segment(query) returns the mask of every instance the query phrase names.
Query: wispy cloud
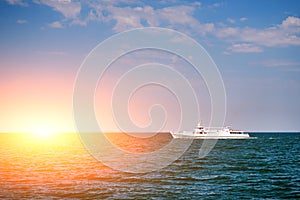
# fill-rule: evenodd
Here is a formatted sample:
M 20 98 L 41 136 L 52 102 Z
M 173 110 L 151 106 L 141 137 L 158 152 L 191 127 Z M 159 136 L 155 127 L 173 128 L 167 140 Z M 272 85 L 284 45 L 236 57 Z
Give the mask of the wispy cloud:
M 62 22 L 56 21 L 48 25 L 52 28 L 63 28 L 63 25 L 60 23 Z
M 20 24 L 25 24 L 29 22 L 26 20 L 19 19 L 18 21 L 17 19 L 17 23 Z
M 280 71 L 289 72 L 300 72 L 300 63 L 299 61 L 281 60 L 264 60 L 266 61 L 262 61 L 255 64 L 260 65 L 264 67 L 273 68 Z
M 52 7 L 55 10 L 61 13 L 67 18 L 76 18 L 79 13 L 80 13 L 81 9 L 81 4 L 80 2 L 76 2 L 69 0 L 34 0 L 35 3 L 42 4 Z
M 291 17 L 291 16 L 287 18 L 280 24 L 262 29 L 257 29 L 248 27 L 244 28 L 234 27 L 224 27 L 218 28 L 215 32 L 217 37 L 222 39 L 226 39 L 230 41 L 250 43 L 254 43 L 254 44 L 263 46 L 272 47 L 300 46 L 300 36 L 299 38 L 300 30 L 300 19 L 296 17 Z
M 88 24 L 88 20 L 82 20 L 77 18 L 73 20 L 72 19 L 71 25 L 75 25 L 86 26 Z
M 12 5 L 14 5 L 27 6 L 29 5 L 22 0 L 6 0 L 6 2 Z
M 227 20 L 228 22 L 233 24 L 234 22 L 235 24 L 235 20 L 231 18 L 227 18 Z
M 194 9 L 192 6 L 176 6 L 166 7 L 159 9 L 155 9 L 151 6 L 137 7 L 125 7 L 121 8 L 121 7 L 108 6 L 106 11 L 109 11 L 111 15 L 109 19 L 116 21 L 116 25 L 114 26 L 113 30 L 117 32 L 125 30 L 129 28 L 137 28 L 145 26 L 159 26 L 164 24 L 168 24 L 172 26 L 181 26 L 186 24 L 190 24 L 198 26 L 199 24 L 197 20 L 191 17 L 190 13 L 193 13 Z M 143 20 L 146 24 L 142 24 Z
M 213 4 L 208 6 L 209 9 L 221 7 L 219 6 L 222 6 L 222 3 L 216 2 L 217 3 L 213 3 Z
M 208 34 L 213 35 L 224 41 L 239 43 L 250 43 L 257 46 L 278 47 L 283 47 L 287 46 L 300 45 L 300 39 L 299 35 L 300 31 L 299 18 L 291 16 L 282 21 L 282 23 L 277 25 L 271 26 L 264 29 L 259 29 L 248 27 L 243 28 L 239 27 L 224 26 L 220 26 L 214 23 L 201 23 L 198 19 L 193 16 L 195 10 L 194 6 L 187 5 L 183 6 L 170 6 L 158 9 L 154 9 L 152 6 L 134 7 L 119 7 L 115 6 L 101 7 L 102 11 L 106 9 L 109 14 L 106 18 L 107 22 L 116 21 L 116 25 L 112 29 L 117 32 L 132 28 L 136 28 L 146 26 L 161 26 L 173 28 L 178 30 L 182 30 L 187 33 L 192 33 L 204 35 Z M 243 45 L 243 51 L 239 52 L 261 52 L 262 48 L 247 45 Z M 229 23 L 235 23 L 235 19 L 228 18 Z M 244 17 L 239 20 L 244 21 L 248 19 Z
M 242 44 L 234 44 L 226 49 L 230 51 L 232 52 L 247 53 L 258 53 L 263 51 L 261 47 L 253 45 L 253 44 L 244 43 Z
M 227 48 L 232 52 L 261 52 L 263 47 L 277 47 L 300 46 L 300 19 L 291 15 L 278 24 L 263 28 L 243 27 L 234 26 L 235 22 L 240 21 L 247 21 L 246 16 L 239 19 L 228 18 L 227 20 L 231 25 L 227 26 L 216 22 L 208 22 L 204 23 L 195 17 L 195 12 L 202 6 L 201 3 L 196 2 L 183 5 L 175 4 L 160 4 L 167 5 L 158 8 L 148 5 L 144 2 L 136 0 L 108 1 L 84 1 L 58 0 L 34 0 L 35 3 L 42 4 L 52 7 L 56 11 L 61 13 L 64 18 L 59 21 L 53 22 L 49 26 L 55 28 L 61 28 L 62 24 L 79 25 L 84 26 L 93 21 L 109 24 L 113 25 L 113 31 L 118 32 L 134 28 L 149 26 L 156 26 L 172 28 L 192 35 L 211 36 L 215 37 L 225 43 L 237 44 Z M 12 4 L 25 4 L 20 0 L 6 0 Z M 210 6 L 217 8 L 222 4 L 216 3 Z
M 300 63 L 299 61 L 295 61 L 279 60 L 265 60 L 267 61 L 263 61 L 258 64 L 260 64 L 266 67 L 300 67 Z

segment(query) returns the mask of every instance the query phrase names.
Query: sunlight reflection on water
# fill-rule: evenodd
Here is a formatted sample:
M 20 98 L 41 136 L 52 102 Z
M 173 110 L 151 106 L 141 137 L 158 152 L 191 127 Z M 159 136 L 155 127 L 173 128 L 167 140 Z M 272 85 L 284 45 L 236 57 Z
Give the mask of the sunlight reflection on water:
M 184 155 L 169 166 L 159 171 L 145 174 L 133 174 L 116 171 L 103 165 L 92 157 L 81 144 L 77 134 L 59 134 L 45 140 L 22 134 L 0 134 L 0 150 L 1 154 L 0 165 L 0 198 L 20 199 L 25 198 L 75 198 L 98 199 L 109 198 L 118 199 L 135 198 L 139 199 L 160 198 L 207 198 L 211 199 L 256 198 L 295 198 L 300 197 L 299 184 L 299 166 L 300 158 L 298 154 L 300 147 L 298 142 L 300 134 L 257 134 L 255 140 L 220 140 L 210 154 L 202 159 L 198 159 L 198 151 L 202 141 L 198 140 L 194 141 L 191 147 Z M 140 138 L 131 138 L 125 135 L 111 134 L 107 136 L 115 145 L 129 151 L 142 153 L 151 151 L 164 145 L 172 138 L 169 134 L 161 133 L 147 141 Z M 270 137 L 278 139 L 269 140 Z

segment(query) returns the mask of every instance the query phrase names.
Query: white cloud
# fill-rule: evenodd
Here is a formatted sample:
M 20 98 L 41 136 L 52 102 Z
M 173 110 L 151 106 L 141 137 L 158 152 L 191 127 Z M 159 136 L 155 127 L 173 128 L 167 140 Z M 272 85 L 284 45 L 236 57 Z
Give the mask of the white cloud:
M 261 47 L 253 45 L 253 44 L 244 43 L 242 44 L 234 44 L 226 49 L 230 51 L 232 52 L 247 53 L 258 53 L 263 51 Z
M 63 27 L 61 23 L 62 22 L 56 21 L 48 25 L 51 27 L 54 28 L 62 28 Z
M 198 24 L 198 21 L 193 17 L 191 15 L 194 11 L 194 7 L 188 6 L 173 6 L 171 7 L 167 7 L 157 10 L 156 12 L 158 15 L 160 19 L 165 20 L 172 24 L 179 24 L 194 23 Z
M 187 33 L 195 32 L 204 35 L 208 32 L 212 32 L 214 29 L 214 23 L 207 23 L 203 24 L 198 21 L 193 15 L 195 8 L 191 6 L 176 6 L 166 7 L 159 9 L 155 9 L 150 6 L 145 6 L 143 7 L 133 7 L 135 8 L 128 7 L 124 8 L 110 7 L 107 10 L 111 12 L 111 17 L 106 17 L 111 20 L 115 20 L 116 24 L 113 30 L 117 32 L 125 30 L 129 28 L 136 28 L 145 26 L 142 22 L 143 21 L 147 23 L 146 26 L 157 26 L 166 27 L 172 28 Z
M 80 13 L 81 9 L 81 4 L 80 2 L 76 2 L 69 0 L 34 0 L 35 3 L 43 4 L 51 7 L 55 10 L 61 13 L 67 18 L 76 18 L 76 16 Z
M 246 28 L 217 25 L 214 23 L 201 23 L 198 19 L 193 16 L 196 7 L 189 5 L 181 6 L 183 5 L 164 7 L 159 9 L 155 9 L 150 6 L 122 7 L 118 7 L 117 4 L 111 5 L 103 5 L 101 6 L 92 4 L 92 6 L 95 10 L 94 14 L 89 17 L 89 20 L 97 20 L 108 23 L 114 21 L 115 23 L 113 30 L 117 32 L 132 28 L 137 28 L 147 26 L 158 26 L 171 28 L 188 33 L 205 35 L 210 34 L 215 36 L 220 39 L 230 42 L 239 43 L 248 43 L 259 46 L 277 47 L 281 47 L 295 45 L 300 45 L 300 40 L 299 36 L 300 30 L 300 19 L 296 17 L 288 17 L 280 24 L 262 29 L 257 29 L 249 27 L 244 27 Z M 261 51 L 261 47 L 258 47 L 253 50 L 249 45 L 247 47 L 243 45 L 244 49 L 248 47 L 248 51 Z M 227 20 L 231 23 L 235 23 L 235 19 L 228 18 Z M 247 18 L 243 17 L 238 20 L 243 21 L 247 20 Z M 107 16 L 103 16 L 103 11 L 107 12 Z
M 243 21 L 245 21 L 249 19 L 245 17 L 244 17 L 243 17 L 238 20 Z
M 219 30 L 214 33 L 217 37 L 223 38 L 230 37 L 232 37 L 238 35 L 240 31 L 239 28 L 229 27 L 222 27 L 217 29 Z
M 293 67 L 297 66 L 298 67 L 300 66 L 300 62 L 298 61 L 294 61 L 278 60 L 268 60 L 258 63 L 266 67 Z
M 208 8 L 212 9 L 215 8 L 222 6 L 222 3 L 219 3 L 217 2 L 213 4 L 208 6 Z
M 247 28 L 231 27 L 218 27 L 217 31 L 215 31 L 215 35 L 220 38 L 228 39 L 230 41 L 248 43 L 253 43 L 257 45 L 272 47 L 283 47 L 287 46 L 300 45 L 300 36 L 299 38 L 300 31 L 299 18 L 293 17 L 289 17 L 284 20 L 281 24 L 263 29 L 258 29 L 246 27 Z
M 277 70 L 288 72 L 300 72 L 300 63 L 299 61 L 281 60 L 266 60 L 264 61 L 263 61 L 255 63 L 253 64 L 257 64 L 266 67 L 273 68 Z
M 12 5 L 14 5 L 27 6 L 29 5 L 22 0 L 6 0 L 6 2 Z
M 276 46 L 280 46 L 284 47 L 285 46 L 300 45 L 300 37 L 295 34 L 292 33 L 295 31 L 285 31 L 279 28 L 275 27 L 271 27 L 263 30 L 253 29 L 247 28 L 242 30 L 240 35 L 239 38 L 243 41 L 247 42 L 251 42 L 262 45 L 272 47 Z
M 282 27 L 286 29 L 286 28 L 293 27 L 298 27 L 299 29 L 300 25 L 300 19 L 296 17 L 290 16 L 284 20 L 281 25 Z
M 75 25 L 86 26 L 88 22 L 88 20 L 81 20 L 77 18 L 75 19 L 71 22 L 71 25 Z
M 27 22 L 27 20 L 24 20 L 21 19 L 17 20 L 17 23 L 20 24 L 26 24 Z
M 134 10 L 133 8 L 129 7 L 121 8 L 112 6 L 108 6 L 108 11 L 113 15 L 109 16 L 112 17 L 110 18 L 116 21 L 116 23 L 113 29 L 113 30 L 117 32 L 132 28 L 136 28 L 143 27 L 141 23 L 139 15 L 140 11 L 139 9 Z
M 170 37 L 170 41 L 176 43 L 182 43 L 186 44 L 191 45 L 193 44 L 190 39 L 189 41 L 186 37 L 182 36 L 175 36 L 171 38 Z
M 201 2 L 197 1 L 193 3 L 192 2 L 192 6 L 196 6 L 200 7 L 202 5 Z
M 222 54 L 225 55 L 231 55 L 231 53 L 227 51 L 223 51 Z
M 279 27 L 285 32 L 289 34 L 295 34 L 300 33 L 300 18 L 294 17 L 292 16 L 290 16 L 284 20 Z
M 199 32 L 204 32 L 207 30 L 211 31 L 214 25 L 210 24 L 206 24 L 202 26 L 192 15 L 194 11 L 194 7 L 190 6 L 177 6 L 167 7 L 159 9 L 155 9 L 151 6 L 137 7 L 122 7 L 122 8 L 114 6 L 109 6 L 105 9 L 111 14 L 105 18 L 109 21 L 113 20 L 117 22 L 116 23 L 113 30 L 117 32 L 132 28 L 144 27 L 145 24 L 142 24 L 142 21 L 146 22 L 148 26 L 168 26 L 172 28 L 177 28 L 184 27 L 188 29 L 198 29 Z
M 227 20 L 228 22 L 233 24 L 234 22 L 235 24 L 235 20 L 231 18 L 227 18 Z
M 263 46 L 272 47 L 280 47 L 300 45 L 300 18 L 289 16 L 280 23 L 263 29 L 259 29 L 250 27 L 241 27 L 227 26 L 216 23 L 201 23 L 194 15 L 195 11 L 202 3 L 192 3 L 184 5 L 168 6 L 157 9 L 137 0 L 89 1 L 53 0 L 34 0 L 35 3 L 43 4 L 51 7 L 55 10 L 61 13 L 64 17 L 61 21 L 54 22 L 49 26 L 56 28 L 62 28 L 62 23 L 69 23 L 72 25 L 79 25 L 84 26 L 93 21 L 113 24 L 113 31 L 118 32 L 133 28 L 137 28 L 147 26 L 156 26 L 172 28 L 188 34 L 205 36 L 206 35 L 214 36 L 223 41 L 232 43 L 243 44 L 242 48 L 248 48 L 248 51 L 259 51 Z M 25 4 L 20 0 L 6 0 L 12 4 Z M 248 46 L 243 45 L 246 44 L 252 44 L 258 47 L 254 50 Z M 236 23 L 234 19 L 228 18 L 227 21 L 231 23 Z M 211 6 L 217 7 L 222 4 L 216 3 Z M 85 6 L 85 12 L 81 13 L 82 6 Z M 243 17 L 238 20 L 243 21 L 248 19 Z M 231 46 L 232 50 L 239 47 Z M 130 4 L 134 6 L 123 6 Z

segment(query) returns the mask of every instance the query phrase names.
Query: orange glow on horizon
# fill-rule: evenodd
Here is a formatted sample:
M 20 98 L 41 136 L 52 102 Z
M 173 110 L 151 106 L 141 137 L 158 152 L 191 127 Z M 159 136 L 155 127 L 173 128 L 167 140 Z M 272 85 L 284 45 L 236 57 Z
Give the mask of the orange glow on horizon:
M 53 71 L 24 71 L 21 72 L 10 74 L 6 76 L 5 84 L 0 84 L 0 95 L 1 98 L 0 111 L 1 109 L 0 118 L 1 123 L 0 132 L 36 133 L 36 135 L 45 136 L 50 134 L 53 132 L 75 132 L 72 113 L 72 99 L 73 85 L 75 74 L 58 74 Z
M 34 130 L 30 131 L 33 132 L 31 133 L 39 137 L 44 138 L 48 138 L 52 135 L 55 134 L 55 131 L 52 129 L 48 127 L 44 126 L 38 126 L 32 129 Z

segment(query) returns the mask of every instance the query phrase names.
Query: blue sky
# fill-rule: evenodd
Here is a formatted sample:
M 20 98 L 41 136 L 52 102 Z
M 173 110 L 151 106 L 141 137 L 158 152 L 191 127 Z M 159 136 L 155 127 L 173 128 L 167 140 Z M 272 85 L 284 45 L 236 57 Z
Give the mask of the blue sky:
M 37 123 L 44 127 L 56 127 L 55 130 L 73 130 L 72 107 L 72 89 L 77 70 L 85 57 L 98 43 L 116 33 L 134 28 L 153 26 L 175 29 L 188 35 L 200 43 L 208 52 L 216 63 L 222 75 L 226 89 L 227 97 L 227 112 L 226 123 L 234 127 L 251 131 L 300 131 L 300 12 L 300 1 L 294 1 L 152 1 L 128 0 L 98 1 L 44 0 L 37 1 L 8 0 L 0 2 L 0 92 L 2 100 L 0 108 L 5 111 L 0 114 L 0 131 L 28 131 Z

